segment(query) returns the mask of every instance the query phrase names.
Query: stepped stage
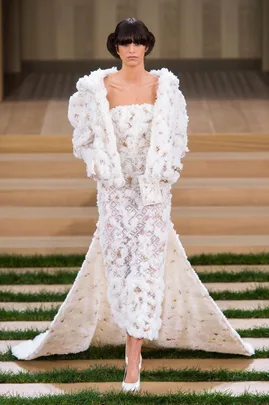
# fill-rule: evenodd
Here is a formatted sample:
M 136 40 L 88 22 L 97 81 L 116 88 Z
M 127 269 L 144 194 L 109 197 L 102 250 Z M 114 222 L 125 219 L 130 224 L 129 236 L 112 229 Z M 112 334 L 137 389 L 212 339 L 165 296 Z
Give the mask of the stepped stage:
M 189 132 L 189 147 L 191 152 L 185 156 L 182 176 L 172 189 L 172 220 L 188 255 L 207 253 L 257 253 L 257 262 L 228 265 L 224 262 L 213 265 L 198 264 L 193 267 L 218 305 L 243 338 L 256 348 L 256 354 L 250 358 L 230 355 L 219 356 L 214 353 L 184 353 L 141 350 L 144 356 L 141 378 L 142 392 L 162 394 L 170 398 L 170 393 L 182 390 L 177 403 L 183 403 L 183 393 L 196 392 L 202 403 L 222 403 L 213 398 L 211 402 L 202 398 L 202 392 L 241 395 L 246 391 L 253 394 L 253 404 L 269 404 L 268 359 L 269 343 L 269 263 L 260 260 L 258 254 L 269 251 L 269 103 L 268 74 L 254 71 L 223 72 L 185 72 L 180 74 L 182 89 L 186 97 L 190 119 Z M 84 163 L 72 155 L 71 128 L 67 120 L 68 97 L 75 91 L 76 74 L 45 74 L 31 73 L 0 105 L 0 253 L 22 254 L 28 257 L 33 254 L 74 253 L 86 254 L 95 228 L 98 215 L 96 204 L 96 183 L 87 178 Z M 70 395 L 83 389 L 94 388 L 105 394 L 110 389 L 120 390 L 123 373 L 124 348 L 103 349 L 90 348 L 89 352 L 58 358 L 28 361 L 18 361 L 8 353 L 9 346 L 20 340 L 27 340 L 46 328 L 70 287 L 79 267 L 65 268 L 41 267 L 7 268 L 2 262 L 0 270 L 0 358 L 0 374 L 4 382 L 0 387 L 0 402 L 5 399 L 1 395 L 18 394 L 32 397 L 44 394 Z M 68 281 L 56 274 L 61 270 L 69 276 Z M 51 399 L 51 404 L 61 404 L 60 399 Z M 107 402 L 105 395 L 102 401 L 96 399 L 95 403 Z M 67 367 L 74 369 L 72 374 L 68 375 Z M 257 397 L 261 393 L 265 394 L 264 400 Z M 72 403 L 81 403 L 78 396 Z M 89 392 L 88 403 L 93 398 Z M 107 367 L 116 366 L 116 371 Z

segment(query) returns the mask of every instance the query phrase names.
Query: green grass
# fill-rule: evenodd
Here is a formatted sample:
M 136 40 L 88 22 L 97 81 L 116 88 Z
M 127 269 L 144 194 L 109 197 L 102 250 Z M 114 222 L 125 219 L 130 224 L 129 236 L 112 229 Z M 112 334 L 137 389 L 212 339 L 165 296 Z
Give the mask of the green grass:
M 0 340 L 22 340 L 33 339 L 36 335 L 40 333 L 40 331 L 36 329 L 27 329 L 25 330 L 18 330 L 12 331 L 0 330 Z M 263 338 L 269 338 L 269 328 L 263 327 L 258 327 L 260 328 L 246 329 L 238 329 L 237 331 L 240 335 L 242 337 Z
M 222 311 L 227 318 L 233 318 L 242 319 L 253 318 L 251 319 L 260 318 L 269 318 L 269 307 L 265 307 L 265 308 L 252 309 L 248 310 L 242 309 L 229 309 Z
M 229 272 L 229 273 L 224 271 L 220 272 L 208 273 L 197 272 L 200 279 L 203 283 L 220 282 L 262 282 L 269 282 L 269 272 L 264 272 L 252 270 L 243 270 L 239 272 Z
M 96 365 L 83 370 L 79 370 L 69 367 L 61 369 L 55 369 L 51 371 L 19 372 L 21 373 L 4 372 L 0 372 L 0 383 L 9 384 L 42 383 L 68 383 L 91 382 L 110 382 L 122 381 L 124 369 L 124 359 L 122 367 L 112 366 L 104 366 Z M 141 372 L 141 381 L 145 381 L 158 382 L 158 381 L 173 382 L 181 381 L 188 382 L 193 382 L 197 381 L 201 382 L 210 381 L 269 381 L 269 372 L 265 371 L 235 371 L 226 369 L 216 370 L 200 370 L 198 367 L 194 368 L 187 368 L 179 369 L 166 368 L 144 371 Z
M 8 285 L 45 284 L 49 285 L 58 284 L 72 284 L 76 277 L 77 273 L 76 271 L 60 270 L 52 274 L 44 271 L 38 271 L 34 273 L 30 272 L 26 272 L 22 273 L 11 271 L 9 273 L 0 271 L 0 285 Z M 220 282 L 269 282 L 269 268 L 268 273 L 254 270 L 243 270 L 240 272 L 231 272 L 227 273 L 226 271 L 210 273 L 206 273 L 196 272 L 203 283 Z
M 263 349 L 256 350 L 254 355 L 250 356 L 235 354 L 216 352 L 210 352 L 202 350 L 179 349 L 167 348 L 150 349 L 143 347 L 142 352 L 143 358 L 154 359 L 189 359 L 193 358 L 202 359 L 209 359 L 214 358 L 219 359 L 221 358 L 225 359 L 236 358 L 252 359 L 257 358 L 269 358 L 269 349 Z M 77 353 L 59 354 L 38 357 L 38 360 L 81 360 L 104 359 L 124 359 L 125 348 L 121 345 L 115 346 L 107 345 L 105 346 L 91 346 L 85 351 Z M 10 348 L 4 353 L 0 354 L 0 361 L 17 361 L 17 359 L 11 352 Z
M 192 265 L 250 265 L 269 265 L 269 252 L 254 253 L 244 254 L 238 254 L 232 253 L 226 252 L 228 253 L 208 254 L 203 254 L 191 256 L 188 258 Z
M 58 254 L 54 255 L 40 255 L 38 254 L 26 256 L 27 255 L 4 254 L 0 254 L 0 268 L 9 268 L 7 267 L 14 268 L 41 267 L 80 267 L 85 259 L 86 251 L 85 249 L 85 255 L 77 254 L 66 254 L 62 255 Z
M 243 338 L 247 337 L 252 338 L 269 338 L 269 328 L 263 327 L 256 327 L 258 328 L 246 329 L 237 329 L 237 331 L 240 335 Z
M 15 293 L 7 291 L 6 292 L 0 291 L 0 302 L 60 302 L 64 301 L 65 297 L 66 297 L 67 293 L 53 293 L 49 292 L 29 293 Z M 268 294 L 269 296 L 269 291 Z
M 225 290 L 221 291 L 211 292 L 210 295 L 214 300 L 265 300 L 269 299 L 269 288 L 261 287 L 256 287 L 258 288 L 251 289 L 247 289 L 243 291 L 233 291 Z
M 12 310 L 8 309 L 0 308 L 0 322 L 9 321 L 51 321 L 57 313 L 58 308 L 54 309 L 47 309 L 33 308 L 22 310 Z M 249 310 L 239 309 L 229 309 L 222 311 L 227 318 L 235 318 L 244 319 L 253 318 L 251 319 L 260 318 L 269 318 L 269 305 L 268 307 L 256 309 Z
M 39 271 L 35 273 L 28 272 L 22 273 L 16 272 L 12 272 L 8 273 L 0 271 L 0 285 L 12 285 L 43 284 L 51 285 L 56 284 L 69 284 L 73 283 L 77 274 L 75 271 L 70 272 L 69 270 L 65 271 L 61 270 L 51 274 L 43 271 Z
M 22 311 L 12 310 L 8 310 L 1 308 L 0 309 L 0 322 L 9 321 L 51 321 L 56 314 L 57 313 L 57 309 L 29 309 Z
M 68 292 L 64 293 L 41 292 L 37 293 L 15 293 L 7 291 L 0 291 L 0 302 L 63 302 Z M 214 300 L 264 300 L 269 299 L 269 288 L 262 287 L 258 287 L 254 289 L 247 289 L 243 291 L 231 291 L 227 290 L 221 291 L 211 292 L 210 295 Z
M 27 329 L 22 331 L 20 330 L 10 331 L 4 330 L 0 330 L 0 340 L 22 340 L 33 339 L 37 334 L 42 333 L 37 329 Z M 268 335 L 269 333 L 269 328 L 268 330 Z
M 84 259 L 85 259 L 85 255 L 78 254 L 50 255 L 29 255 L 29 256 L 9 254 L 0 254 L 0 267 L 15 267 L 19 268 L 28 267 L 70 267 L 81 266 Z M 192 265 L 260 265 L 258 264 L 265 265 L 269 264 L 269 252 L 264 252 L 260 253 L 239 254 L 229 253 L 209 254 L 193 255 L 188 258 Z
M 18 396 L 10 398 L 4 396 L 0 396 L 0 401 L 1 405 L 269 405 L 269 395 L 265 394 L 257 394 L 245 393 L 241 395 L 233 396 L 228 389 L 226 393 L 212 393 L 204 392 L 199 394 L 195 393 L 186 393 L 179 391 L 176 393 L 164 395 L 160 395 L 138 392 L 140 393 L 132 393 L 112 391 L 104 393 L 90 389 L 73 394 L 53 395 L 45 395 L 39 398 L 19 398 Z

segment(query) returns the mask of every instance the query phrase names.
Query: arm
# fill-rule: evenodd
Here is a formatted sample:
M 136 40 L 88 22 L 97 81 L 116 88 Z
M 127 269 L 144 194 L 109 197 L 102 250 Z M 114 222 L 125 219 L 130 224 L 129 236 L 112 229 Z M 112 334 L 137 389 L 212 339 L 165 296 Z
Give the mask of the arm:
M 188 141 L 187 128 L 189 119 L 187 114 L 186 105 L 186 101 L 182 93 L 178 87 L 175 94 L 175 109 L 174 116 L 175 122 L 174 129 L 175 127 L 174 134 L 173 144 L 172 151 L 172 166 L 175 171 L 174 179 L 173 183 L 177 181 L 180 176 L 180 172 L 182 171 L 183 165 L 181 160 L 189 150 L 187 146 Z
M 82 93 L 76 92 L 71 96 L 69 100 L 68 111 L 68 119 L 70 123 L 74 128 L 73 133 L 72 141 L 73 147 L 73 153 L 76 158 L 83 159 L 86 164 L 87 168 L 87 176 L 93 178 L 91 179 L 97 180 L 96 173 L 94 167 L 94 150 L 93 145 L 94 139 L 94 135 L 91 129 L 90 122 L 89 112 L 87 110 L 88 103 L 90 102 L 89 93 L 87 92 Z

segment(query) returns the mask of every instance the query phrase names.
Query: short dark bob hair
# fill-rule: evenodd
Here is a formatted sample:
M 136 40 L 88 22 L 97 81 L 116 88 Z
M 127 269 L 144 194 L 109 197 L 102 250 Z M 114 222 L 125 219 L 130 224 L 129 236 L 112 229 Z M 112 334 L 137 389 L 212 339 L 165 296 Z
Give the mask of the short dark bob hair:
M 110 53 L 116 58 L 121 59 L 117 52 L 117 45 L 126 45 L 131 43 L 140 44 L 148 47 L 147 51 L 145 52 L 145 56 L 149 54 L 152 50 L 154 46 L 155 42 L 155 38 L 152 32 L 150 32 L 146 26 L 141 20 L 137 20 L 134 18 L 128 18 L 119 22 L 116 27 L 114 32 L 110 33 L 107 39 L 107 48 Z

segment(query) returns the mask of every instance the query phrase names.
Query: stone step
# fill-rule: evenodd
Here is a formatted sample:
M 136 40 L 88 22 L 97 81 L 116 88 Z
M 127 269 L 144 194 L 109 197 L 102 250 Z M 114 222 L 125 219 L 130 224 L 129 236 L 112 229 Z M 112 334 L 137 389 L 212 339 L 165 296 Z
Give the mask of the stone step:
M 199 370 L 208 371 L 219 369 L 220 363 L 222 368 L 231 371 L 258 371 L 256 372 L 268 371 L 269 363 L 269 359 L 251 359 L 251 362 L 248 358 L 214 359 L 203 359 L 199 358 L 193 359 L 149 359 L 143 358 L 142 367 L 141 371 L 151 371 L 165 368 L 175 370 L 180 370 L 198 368 Z M 31 362 L 22 361 L 16 362 L 0 362 L 0 370 L 3 372 L 11 372 L 15 374 L 23 373 L 28 371 L 35 372 L 49 372 L 54 370 L 52 369 L 60 370 L 69 367 L 78 371 L 81 371 L 96 366 L 113 366 L 121 368 L 125 365 L 123 359 L 99 359 L 97 360 L 60 360 L 54 361 L 48 360 L 44 361 L 36 360 L 31 360 Z M 254 339 L 244 338 L 243 340 L 252 344 L 256 348 L 254 342 L 261 340 L 266 342 L 268 346 L 268 339 Z M 12 345 L 22 341 L 5 341 Z M 256 343 L 259 348 L 261 343 Z M 142 349 L 142 357 L 143 355 L 143 347 Z
M 47 284 L 39 284 L 35 285 L 33 284 L 30 284 L 26 285 L 0 285 L 0 291 L 5 292 L 10 291 L 8 292 L 17 293 L 32 293 L 34 294 L 42 292 L 40 291 L 55 293 L 64 293 L 68 291 L 71 287 L 71 284 L 57 284 L 51 285 Z
M 189 134 L 189 149 L 193 152 L 269 152 L 269 138 L 267 133 L 245 133 L 211 134 L 200 134 Z M 72 153 L 72 135 L 48 135 L 44 136 L 40 135 L 14 134 L 10 136 L 0 135 L 0 147 L 1 153 Z
M 206 391 L 211 393 L 215 392 L 227 394 L 227 390 L 232 395 L 242 395 L 246 393 L 261 394 L 269 394 L 269 385 L 267 381 L 227 382 L 220 381 L 212 382 L 149 382 L 141 381 L 140 393 L 161 394 L 171 394 L 180 391 L 188 393 L 193 392 L 202 394 Z M 99 392 L 116 391 L 121 391 L 121 382 L 90 383 L 86 382 L 84 383 L 54 383 L 56 384 L 48 383 L 11 384 L 1 384 L 0 389 L 0 395 L 4 395 L 8 397 L 18 395 L 21 397 L 35 397 L 43 395 L 50 395 L 71 394 L 84 390 L 98 390 Z
M 233 273 L 239 273 L 243 271 L 254 271 L 258 272 L 269 273 L 269 265 L 209 265 L 207 266 L 203 265 L 199 266 L 195 265 L 193 267 L 197 273 L 214 273 L 218 272 Z M 70 272 L 78 272 L 79 267 L 28 267 L 21 268 L 0 268 L 0 273 L 13 274 L 18 274 L 44 272 L 49 274 L 53 274 L 60 271 L 65 272 L 63 271 Z
M 269 300 L 215 300 L 216 304 L 219 306 L 222 311 L 229 309 L 252 310 L 256 309 L 269 307 Z M 41 309 L 46 310 L 55 308 L 56 310 L 61 304 L 61 302 L 0 302 L 0 309 L 22 311 L 29 309 Z
M 0 236 L 0 253 L 29 255 L 38 254 L 46 255 L 53 254 L 79 254 L 86 255 L 92 240 L 92 236 L 50 236 L 16 237 Z M 194 236 L 180 235 L 180 239 L 188 256 L 193 255 L 199 255 L 203 253 L 260 253 L 269 251 L 269 236 L 265 235 L 227 235 L 223 236 L 215 235 L 202 235 Z
M 202 178 L 188 178 L 184 175 L 171 188 L 173 206 L 269 206 L 269 179 L 265 178 Z M 97 186 L 96 182 L 88 178 L 81 179 L 67 178 L 69 179 L 42 178 L 38 179 L 32 178 L 23 179 L 17 178 L 7 178 L 5 179 L 0 179 L 0 206 L 96 206 Z
M 50 323 L 49 321 L 12 321 L 10 322 L 1 322 L 1 330 L 10 331 L 23 331 L 32 329 L 37 330 L 41 332 L 47 329 Z
M 0 235 L 3 236 L 80 236 L 92 235 L 96 229 L 98 213 L 97 211 L 97 207 L 0 207 L 0 222 L 1 226 Z
M 96 228 L 98 217 L 98 212 L 97 207 L 0 207 L 0 236 L 81 236 L 93 234 Z M 260 207 L 258 211 L 256 207 L 172 207 L 171 215 L 171 219 L 175 226 L 175 230 L 180 234 L 187 235 L 256 235 L 268 235 L 269 223 L 269 207 Z
M 192 177 L 203 178 L 211 177 L 218 178 L 232 178 L 236 177 L 243 178 L 268 177 L 269 169 L 269 152 L 221 152 L 197 153 L 193 152 L 186 155 L 184 159 L 184 170 L 183 174 L 184 178 Z M 85 163 L 81 160 L 75 158 L 72 153 L 25 153 L 9 154 L 0 154 L 0 178 L 35 178 L 39 179 L 44 178 L 64 178 L 68 179 L 75 178 L 86 178 L 86 172 Z
M 55 293 L 63 293 L 67 291 L 71 288 L 72 284 L 52 284 L 54 285 L 46 284 L 26 284 L 16 285 L 0 285 L 0 291 L 9 291 L 15 293 L 38 293 L 42 291 L 50 292 Z M 231 291 L 236 292 L 248 290 L 253 290 L 257 288 L 269 288 L 269 282 L 219 282 L 213 283 L 202 283 L 210 292 L 224 291 L 228 290 Z
M 181 175 L 185 178 L 240 178 L 268 178 L 269 170 L 269 152 L 211 152 L 191 152 L 185 155 L 183 162 L 185 166 Z

